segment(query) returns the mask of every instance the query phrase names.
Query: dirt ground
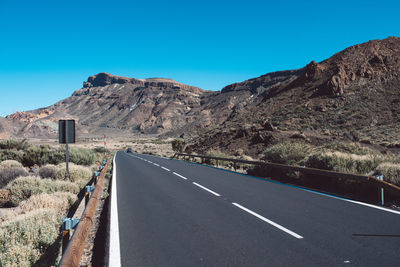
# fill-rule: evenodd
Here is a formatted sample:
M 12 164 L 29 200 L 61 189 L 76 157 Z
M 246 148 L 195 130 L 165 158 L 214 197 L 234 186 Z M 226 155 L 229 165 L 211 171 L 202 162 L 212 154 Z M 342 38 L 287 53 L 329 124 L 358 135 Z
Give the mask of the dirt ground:
M 106 142 L 106 148 L 114 151 L 119 150 L 126 150 L 127 148 L 131 148 L 135 151 L 139 153 L 153 154 L 166 157 L 174 155 L 171 145 L 173 138 L 169 138 L 163 139 L 155 137 L 150 136 L 148 137 L 124 137 L 120 138 L 116 137 L 108 137 L 107 139 L 95 137 L 91 138 L 78 138 L 76 144 L 71 144 L 68 146 L 73 147 L 87 148 L 92 149 L 98 147 L 104 147 L 104 142 Z M 59 146 L 58 140 L 54 139 L 29 139 L 28 142 L 39 145 L 40 144 L 48 144 L 52 146 Z

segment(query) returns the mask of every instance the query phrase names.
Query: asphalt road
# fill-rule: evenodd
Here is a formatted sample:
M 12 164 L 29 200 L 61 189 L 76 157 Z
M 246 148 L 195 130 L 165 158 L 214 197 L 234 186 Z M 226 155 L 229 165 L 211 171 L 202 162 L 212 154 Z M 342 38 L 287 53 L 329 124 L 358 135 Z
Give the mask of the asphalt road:
M 121 266 L 377 266 L 400 266 L 400 213 L 368 206 L 265 180 L 188 162 L 132 153 L 118 152 L 116 156 L 116 189 Z

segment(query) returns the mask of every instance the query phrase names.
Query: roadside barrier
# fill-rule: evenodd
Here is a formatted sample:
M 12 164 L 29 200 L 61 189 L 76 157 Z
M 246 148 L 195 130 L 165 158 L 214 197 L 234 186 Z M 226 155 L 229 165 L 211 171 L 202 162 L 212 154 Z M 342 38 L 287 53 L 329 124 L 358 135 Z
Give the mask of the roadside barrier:
M 371 184 L 377 186 L 379 194 L 380 201 L 383 206 L 384 204 L 384 190 L 386 190 L 395 196 L 400 198 L 400 187 L 396 185 L 383 181 L 382 177 L 378 177 L 345 173 L 343 173 L 325 170 L 312 168 L 300 167 L 287 165 L 274 163 L 259 161 L 253 161 L 237 159 L 217 157 L 180 153 L 176 153 L 172 158 L 182 156 L 184 160 L 189 159 L 200 158 L 203 165 L 206 161 L 215 160 L 218 167 L 219 161 L 232 162 L 234 170 L 238 169 L 238 163 L 253 165 L 286 171 L 298 172 L 305 174 L 329 177 L 337 179 L 343 179 L 357 181 L 362 183 L 366 183 Z
M 98 205 L 98 202 L 101 197 L 103 189 L 103 182 L 108 168 L 110 164 L 110 160 L 104 160 L 100 167 L 101 173 L 95 172 L 93 181 L 95 185 L 94 186 L 88 185 L 85 188 L 85 209 L 80 219 L 72 218 L 64 218 L 62 226 L 62 244 L 63 254 L 58 266 L 63 267 L 72 267 L 79 266 L 80 262 L 85 246 L 88 235 L 94 220 L 94 216 Z M 70 240 L 71 229 L 75 229 L 71 239 Z

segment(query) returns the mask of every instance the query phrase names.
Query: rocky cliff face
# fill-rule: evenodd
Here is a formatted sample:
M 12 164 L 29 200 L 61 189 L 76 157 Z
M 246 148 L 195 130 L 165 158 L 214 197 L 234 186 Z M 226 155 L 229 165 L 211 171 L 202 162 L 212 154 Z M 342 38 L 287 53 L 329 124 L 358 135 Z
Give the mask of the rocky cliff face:
M 232 152 L 239 147 L 250 150 L 252 155 L 260 154 L 266 146 L 280 141 L 298 137 L 311 142 L 327 142 L 334 139 L 356 141 L 381 145 L 385 147 L 398 147 L 400 135 L 398 129 L 400 121 L 400 38 L 392 37 L 382 40 L 375 40 L 350 47 L 319 63 L 313 61 L 303 68 L 295 71 L 274 73 L 226 87 L 223 91 L 260 91 L 259 85 L 264 84 L 261 88 L 263 99 L 258 103 L 241 112 L 233 113 L 222 125 L 211 130 L 202 136 L 192 149 L 202 152 L 211 149 L 219 149 Z M 270 75 L 278 78 L 265 80 Z
M 399 139 L 397 126 L 400 122 L 400 38 L 391 37 L 383 40 L 376 40 L 350 47 L 319 63 L 314 61 L 300 69 L 270 73 L 239 83 L 229 85 L 217 92 L 207 91 L 169 79 L 158 78 L 142 79 L 129 78 L 102 73 L 89 77 L 81 89 L 74 92 L 72 96 L 49 107 L 32 111 L 12 114 L 3 123 L 18 125 L 16 133 L 19 136 L 56 136 L 58 119 L 74 118 L 78 123 L 78 131 L 81 135 L 122 134 L 130 135 L 136 133 L 168 135 L 172 136 L 201 134 L 201 138 L 193 148 L 202 151 L 212 148 L 216 148 L 229 150 L 240 147 L 247 147 L 255 153 L 259 153 L 265 146 L 291 136 L 305 136 L 310 140 L 341 139 L 390 144 Z

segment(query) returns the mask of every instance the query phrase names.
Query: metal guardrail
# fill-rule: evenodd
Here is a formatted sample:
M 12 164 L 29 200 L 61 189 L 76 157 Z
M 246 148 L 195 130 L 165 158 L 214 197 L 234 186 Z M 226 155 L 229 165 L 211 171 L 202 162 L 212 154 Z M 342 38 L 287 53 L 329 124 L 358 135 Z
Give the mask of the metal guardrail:
M 346 179 L 358 181 L 360 182 L 373 184 L 390 192 L 395 195 L 400 197 L 400 187 L 379 179 L 377 177 L 337 172 L 326 170 L 311 168 L 293 166 L 281 164 L 259 161 L 253 161 L 237 159 L 217 157 L 180 153 L 176 153 L 173 157 L 183 156 L 185 161 L 187 156 L 190 160 L 190 158 L 200 158 L 202 164 L 205 163 L 205 160 L 216 160 L 217 165 L 218 167 L 218 161 L 224 161 L 233 162 L 235 171 L 237 168 L 237 163 L 241 163 L 246 164 L 255 165 L 288 171 L 295 171 L 308 174 L 324 176 L 340 179 Z M 383 201 L 383 194 L 382 199 Z
M 85 186 L 85 199 L 86 207 L 82 216 L 79 220 L 79 222 L 73 219 L 67 218 L 63 220 L 63 230 L 62 234 L 63 238 L 63 247 L 65 247 L 65 253 L 63 250 L 63 255 L 58 266 L 64 267 L 69 266 L 75 267 L 80 265 L 80 261 L 85 247 L 87 238 L 94 220 L 94 216 L 98 205 L 98 202 L 101 197 L 103 189 L 103 182 L 108 168 L 110 164 L 110 160 L 105 160 L 102 164 L 101 173 L 99 175 L 95 175 L 94 180 L 95 187 L 89 186 Z M 76 228 L 76 229 L 71 239 L 69 239 L 70 233 L 72 228 Z

